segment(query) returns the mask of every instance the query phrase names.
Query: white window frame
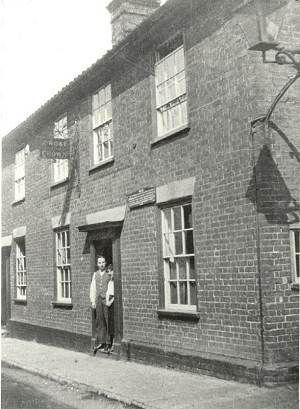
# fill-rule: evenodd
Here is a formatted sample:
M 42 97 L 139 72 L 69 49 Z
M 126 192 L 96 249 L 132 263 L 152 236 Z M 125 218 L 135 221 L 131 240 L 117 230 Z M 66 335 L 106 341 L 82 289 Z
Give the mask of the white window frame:
M 21 200 L 25 198 L 25 148 L 24 148 L 20 150 L 15 154 L 15 172 L 14 176 L 15 196 L 15 201 L 17 201 Z
M 111 88 L 111 84 L 107 85 L 96 92 L 93 96 L 92 102 L 93 108 L 93 165 L 97 165 L 110 160 L 113 158 L 113 137 L 112 114 L 112 105 Z
M 191 232 L 193 238 L 192 206 L 190 201 L 182 204 L 178 204 L 162 208 L 161 211 L 162 235 L 163 257 L 164 284 L 165 306 L 166 310 L 172 310 L 188 312 L 195 312 L 197 309 L 197 294 L 196 283 L 195 260 L 195 253 L 187 253 L 185 235 Z M 191 207 L 191 217 L 192 227 L 186 227 L 184 223 L 184 207 L 189 206 Z M 187 304 L 180 303 L 180 283 L 186 283 L 187 299 Z M 177 229 L 174 222 L 174 209 L 180 208 L 181 222 L 181 228 Z M 177 303 L 171 303 L 171 282 L 176 283 L 177 295 Z M 185 280 L 179 277 L 179 264 L 183 261 L 185 262 L 186 274 Z M 181 238 L 182 252 L 177 254 L 175 248 L 175 235 Z M 176 271 L 176 279 L 170 277 L 170 266 L 172 262 L 174 264 Z M 194 279 L 190 275 L 191 270 L 190 267 L 190 262 L 193 258 L 194 268 Z M 191 287 L 194 286 L 194 296 L 195 304 L 191 304 Z M 165 213 L 170 211 L 171 221 L 171 226 Z M 194 237 L 193 239 L 193 248 L 194 246 Z M 165 239 L 168 237 L 169 240 Z
M 26 300 L 27 298 L 27 280 L 26 261 L 25 238 L 17 241 L 16 242 L 16 298 L 20 300 Z
M 299 248 L 297 248 L 296 247 L 296 241 L 295 236 L 297 233 L 298 237 L 298 243 L 299 247 L 300 247 L 300 226 L 297 228 L 291 228 L 290 231 L 290 236 L 291 256 L 291 261 L 292 275 L 293 283 L 298 284 L 299 284 L 299 269 L 297 275 L 297 259 L 299 264 L 300 263 L 299 258 L 300 260 L 300 248 Z M 298 263 L 298 265 L 298 270 L 300 267 Z
M 182 45 L 164 57 L 158 60 L 155 66 L 156 105 L 157 117 L 157 128 L 158 136 L 162 136 L 169 133 L 174 132 L 178 129 L 188 125 L 187 97 L 186 84 L 186 72 L 184 46 Z M 173 71 L 172 74 L 169 74 L 170 66 Z M 173 89 L 173 93 L 169 91 Z
M 71 303 L 72 295 L 71 265 L 70 244 L 70 232 L 69 228 L 55 231 L 55 235 L 56 249 L 55 251 L 56 255 L 56 271 L 57 293 L 57 301 L 64 303 Z
M 58 183 L 67 179 L 69 175 L 69 160 L 67 159 L 54 159 L 53 162 L 53 181 L 54 183 Z M 61 117 L 55 122 L 54 123 L 54 138 L 57 139 L 67 139 L 68 137 L 67 115 L 66 114 Z

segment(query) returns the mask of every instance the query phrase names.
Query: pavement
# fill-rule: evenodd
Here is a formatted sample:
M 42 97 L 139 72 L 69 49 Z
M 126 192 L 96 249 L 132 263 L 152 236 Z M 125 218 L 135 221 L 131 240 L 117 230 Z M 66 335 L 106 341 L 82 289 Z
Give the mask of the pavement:
M 281 386 L 273 389 L 218 379 L 213 377 L 157 367 L 133 362 L 124 361 L 98 353 L 96 357 L 91 355 L 37 343 L 33 341 L 27 341 L 11 338 L 7 335 L 2 337 L 2 364 L 20 368 L 26 371 L 63 384 L 69 384 L 130 405 L 145 409 L 287 409 L 298 409 L 298 385 L 291 385 Z

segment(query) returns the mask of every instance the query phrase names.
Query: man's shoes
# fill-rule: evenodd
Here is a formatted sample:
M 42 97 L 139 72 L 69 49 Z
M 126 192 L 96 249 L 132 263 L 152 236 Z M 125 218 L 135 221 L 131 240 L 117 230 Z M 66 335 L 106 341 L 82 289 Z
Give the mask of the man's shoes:
M 97 350 L 101 350 L 100 351 L 105 349 L 106 348 L 106 344 L 104 343 L 100 344 L 97 348 L 99 349 Z
M 106 348 L 106 344 L 100 344 L 96 347 L 94 347 L 93 351 L 93 355 L 97 355 L 96 354 L 99 349 L 101 351 L 105 349 Z
M 107 345 L 106 349 L 105 347 L 105 352 L 107 352 L 109 354 L 113 352 L 113 346 L 111 345 Z

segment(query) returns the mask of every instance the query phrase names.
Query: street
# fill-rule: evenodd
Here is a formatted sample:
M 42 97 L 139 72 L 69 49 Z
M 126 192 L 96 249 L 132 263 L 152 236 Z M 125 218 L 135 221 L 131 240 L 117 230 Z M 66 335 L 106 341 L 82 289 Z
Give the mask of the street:
M 1 389 L 1 408 L 4 409 L 126 409 L 134 408 L 100 396 L 93 392 L 85 392 L 69 386 L 63 386 L 57 383 L 23 371 L 18 369 L 8 368 L 2 366 Z

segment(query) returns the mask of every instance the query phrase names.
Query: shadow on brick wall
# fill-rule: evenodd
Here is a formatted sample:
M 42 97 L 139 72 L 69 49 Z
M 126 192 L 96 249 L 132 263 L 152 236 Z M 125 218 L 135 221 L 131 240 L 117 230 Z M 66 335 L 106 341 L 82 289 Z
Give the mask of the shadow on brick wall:
M 269 224 L 280 224 L 284 225 L 294 223 L 299 221 L 299 217 L 296 212 L 299 211 L 300 207 L 296 200 L 291 194 L 276 164 L 273 159 L 272 155 L 268 146 L 264 145 L 261 150 L 256 164 L 253 170 L 253 174 L 245 196 L 256 206 L 258 213 L 264 214 Z
M 290 154 L 291 158 L 295 158 L 296 159 L 299 164 L 300 162 L 300 153 L 297 149 L 295 145 L 291 142 L 287 136 L 283 131 L 283 130 L 278 127 L 278 125 L 271 121 L 269 121 L 269 128 L 276 132 L 284 141 L 286 143 L 290 150 Z

